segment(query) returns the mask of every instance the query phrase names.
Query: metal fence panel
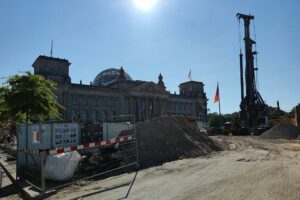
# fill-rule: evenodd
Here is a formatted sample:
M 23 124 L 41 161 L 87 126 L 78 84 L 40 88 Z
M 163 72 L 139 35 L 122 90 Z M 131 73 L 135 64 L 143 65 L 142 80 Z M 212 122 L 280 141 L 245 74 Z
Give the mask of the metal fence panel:
M 132 128 L 133 124 L 132 124 L 128 122 L 119 122 L 117 123 L 103 123 L 103 140 L 107 140 L 112 138 L 117 137 L 122 130 L 127 130 L 131 128 Z

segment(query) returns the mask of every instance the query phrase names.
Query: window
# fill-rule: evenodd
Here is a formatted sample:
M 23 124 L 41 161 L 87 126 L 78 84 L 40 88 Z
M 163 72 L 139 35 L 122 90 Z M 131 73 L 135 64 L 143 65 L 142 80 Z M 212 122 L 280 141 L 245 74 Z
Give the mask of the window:
M 192 112 L 192 110 L 193 104 L 191 102 L 189 105 L 189 111 Z
M 97 98 L 93 97 L 90 97 L 90 105 L 95 106 L 97 106 Z
M 71 105 L 77 105 L 78 103 L 78 97 L 75 95 L 71 95 Z
M 183 112 L 186 113 L 187 111 L 187 104 L 185 102 L 183 105 Z
M 182 110 L 182 103 L 178 103 L 178 110 L 180 114 Z
M 81 97 L 81 105 L 86 106 L 84 105 L 88 105 L 88 99 L 85 97 Z
M 117 114 L 116 111 L 112 111 L 111 117 L 112 115 L 112 121 L 116 121 L 117 117 L 116 118 Z
M 119 105 L 119 99 L 112 99 L 111 104 L 113 108 L 117 108 Z
M 101 120 L 102 122 L 106 122 L 108 117 L 108 114 L 106 110 L 102 110 L 101 115 Z
M 176 103 L 171 103 L 171 110 L 174 110 L 175 112 L 176 108 Z
M 104 107 L 108 107 L 108 105 L 109 103 L 107 98 L 103 98 L 105 99 L 102 99 L 102 106 Z
M 82 110 L 81 112 L 80 110 L 80 121 L 83 122 L 87 122 L 87 111 L 86 110 Z
M 98 113 L 95 109 L 92 113 L 92 122 L 95 123 L 99 120 L 97 118 L 98 114 Z
M 71 115 L 71 120 L 76 120 L 77 118 L 77 110 L 72 110 Z
M 102 102 L 101 98 L 98 98 L 97 101 L 97 105 L 102 106 L 103 106 L 102 103 Z

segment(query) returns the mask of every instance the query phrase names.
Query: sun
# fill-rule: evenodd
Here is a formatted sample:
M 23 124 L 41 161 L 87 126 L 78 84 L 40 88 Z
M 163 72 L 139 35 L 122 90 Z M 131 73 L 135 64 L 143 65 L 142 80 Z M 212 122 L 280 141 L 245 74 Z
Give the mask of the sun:
M 148 11 L 152 10 L 155 5 L 157 2 L 157 0 L 132 0 L 135 6 L 140 10 L 144 11 Z

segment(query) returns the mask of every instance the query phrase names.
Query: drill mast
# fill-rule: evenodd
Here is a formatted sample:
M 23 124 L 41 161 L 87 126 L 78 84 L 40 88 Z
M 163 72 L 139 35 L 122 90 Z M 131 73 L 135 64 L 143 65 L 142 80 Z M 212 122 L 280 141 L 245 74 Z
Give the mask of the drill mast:
M 240 20 L 242 19 L 244 22 L 244 32 L 245 54 L 245 74 L 243 68 L 243 55 L 241 50 L 240 53 L 240 72 L 241 90 L 240 119 L 248 128 L 252 129 L 256 129 L 260 122 L 259 119 L 266 118 L 267 114 L 267 106 L 261 96 L 257 89 L 256 85 L 255 76 L 255 71 L 258 70 L 254 65 L 254 56 L 258 53 L 255 51 L 253 51 L 253 45 L 257 43 L 250 38 L 250 23 L 254 18 L 254 16 L 237 13 L 236 17 Z M 245 84 L 246 94 L 244 97 L 244 73 L 245 75 Z

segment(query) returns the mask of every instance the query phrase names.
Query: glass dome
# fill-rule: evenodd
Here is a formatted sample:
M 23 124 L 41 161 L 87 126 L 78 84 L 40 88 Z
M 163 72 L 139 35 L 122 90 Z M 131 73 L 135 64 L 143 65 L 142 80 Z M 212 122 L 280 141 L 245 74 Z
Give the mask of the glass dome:
M 96 86 L 106 86 L 117 81 L 119 77 L 119 69 L 113 68 L 109 68 L 99 73 L 95 78 L 93 82 L 93 85 Z M 125 76 L 126 80 L 132 80 L 130 76 L 125 72 Z

